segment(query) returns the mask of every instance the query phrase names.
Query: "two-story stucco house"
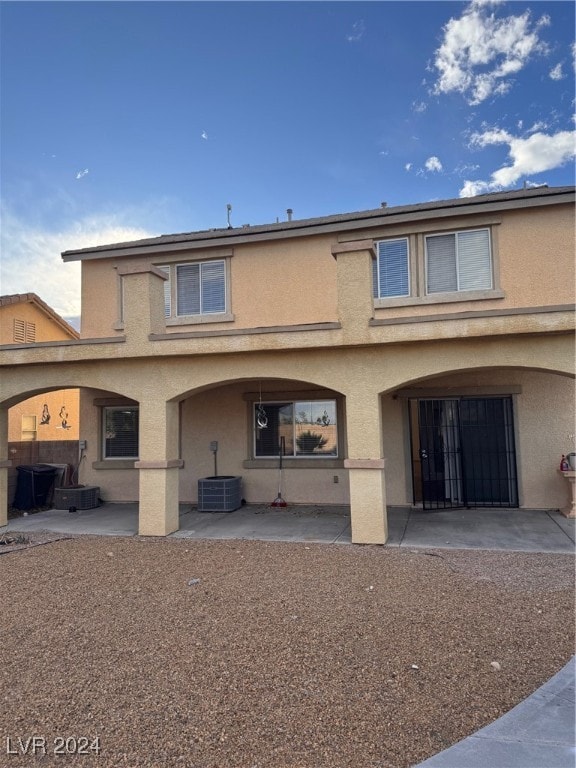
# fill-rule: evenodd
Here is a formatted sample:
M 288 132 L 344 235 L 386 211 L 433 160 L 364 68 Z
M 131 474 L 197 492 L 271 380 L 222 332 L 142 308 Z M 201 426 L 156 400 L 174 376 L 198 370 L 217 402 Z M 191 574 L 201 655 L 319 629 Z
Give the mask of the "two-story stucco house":
M 283 444 L 283 494 L 289 503 L 349 504 L 354 543 L 383 543 L 387 536 L 387 505 L 418 505 L 426 509 L 480 507 L 554 508 L 565 505 L 568 489 L 557 470 L 561 454 L 573 449 L 574 431 L 574 187 L 532 189 L 271 224 L 194 232 L 66 252 L 63 259 L 82 263 L 82 339 L 39 348 L 7 347 L 1 352 L 4 407 L 40 388 L 81 387 L 81 436 L 88 443 L 80 481 L 99 486 L 106 501 L 139 500 L 140 533 L 161 536 L 178 529 L 178 502 L 196 502 L 199 479 L 213 474 L 211 442 L 218 441 L 218 474 L 242 477 L 242 494 L 248 503 L 270 502 L 276 497 L 279 450 Z

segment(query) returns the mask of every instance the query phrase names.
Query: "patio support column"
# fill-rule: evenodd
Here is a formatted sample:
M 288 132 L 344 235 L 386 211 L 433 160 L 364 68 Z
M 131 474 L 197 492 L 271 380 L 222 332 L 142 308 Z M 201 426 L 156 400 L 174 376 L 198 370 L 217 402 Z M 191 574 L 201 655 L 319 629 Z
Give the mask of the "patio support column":
M 349 473 L 352 542 L 366 544 L 384 544 L 388 537 L 385 478 L 384 468 L 385 462 L 381 454 L 381 420 L 379 394 L 358 391 L 347 397 L 346 403 L 347 425 L 348 458 L 343 462 Z
M 0 526 L 7 525 L 8 495 L 8 470 L 11 465 L 11 462 L 8 457 L 8 408 L 0 408 Z
M 165 536 L 179 529 L 179 470 L 185 463 L 178 457 L 179 407 L 178 402 L 166 402 L 154 397 L 150 397 L 140 403 L 140 420 L 139 424 L 140 446 L 140 460 L 134 464 L 139 471 L 139 534 L 150 536 Z

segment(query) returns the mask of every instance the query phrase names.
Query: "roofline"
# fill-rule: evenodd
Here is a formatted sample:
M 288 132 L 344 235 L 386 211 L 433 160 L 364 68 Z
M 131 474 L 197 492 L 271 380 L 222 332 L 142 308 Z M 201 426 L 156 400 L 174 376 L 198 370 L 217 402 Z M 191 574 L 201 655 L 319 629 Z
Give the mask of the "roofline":
M 66 262 L 118 257 L 125 257 L 185 250 L 202 249 L 269 240 L 364 229 L 420 220 L 442 218 L 555 204 L 573 203 L 575 199 L 575 186 L 562 187 L 542 187 L 439 201 L 375 209 L 331 216 L 289 221 L 279 223 L 226 229 L 217 229 L 148 238 L 142 240 L 64 251 L 61 258 Z
M 79 339 L 80 335 L 70 324 L 36 294 L 32 292 L 27 293 L 7 295 L 0 296 L 0 307 L 6 307 L 23 303 L 30 303 L 34 304 L 59 325 L 67 333 L 74 339 Z

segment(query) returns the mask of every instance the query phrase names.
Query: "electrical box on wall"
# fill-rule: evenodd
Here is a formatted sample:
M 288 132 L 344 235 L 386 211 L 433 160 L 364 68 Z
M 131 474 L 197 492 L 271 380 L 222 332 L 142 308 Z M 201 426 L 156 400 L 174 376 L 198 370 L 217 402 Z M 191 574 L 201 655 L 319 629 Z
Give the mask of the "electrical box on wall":
M 87 446 L 87 441 L 85 440 L 79 440 L 79 450 L 86 450 Z

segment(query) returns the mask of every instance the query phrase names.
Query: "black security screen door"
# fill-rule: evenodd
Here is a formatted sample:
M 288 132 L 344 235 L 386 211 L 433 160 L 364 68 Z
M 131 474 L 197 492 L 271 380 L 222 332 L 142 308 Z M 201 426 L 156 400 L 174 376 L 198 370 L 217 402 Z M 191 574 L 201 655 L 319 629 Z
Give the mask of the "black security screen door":
M 418 429 L 413 432 L 419 442 L 414 459 L 414 479 L 420 478 L 423 509 L 440 509 L 477 506 L 514 507 L 518 505 L 515 450 L 511 397 L 484 398 L 421 399 L 410 411 L 418 418 Z

